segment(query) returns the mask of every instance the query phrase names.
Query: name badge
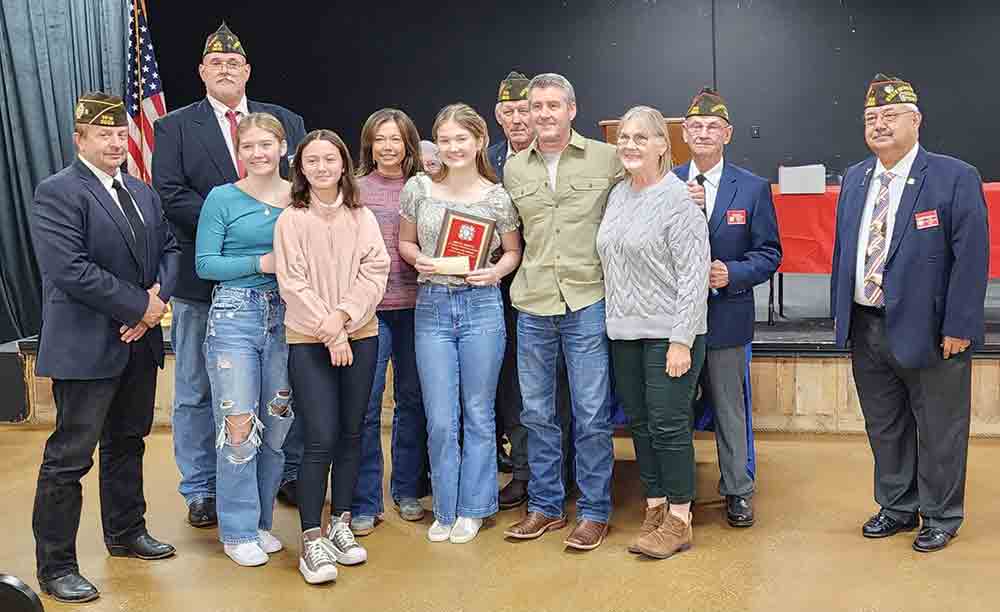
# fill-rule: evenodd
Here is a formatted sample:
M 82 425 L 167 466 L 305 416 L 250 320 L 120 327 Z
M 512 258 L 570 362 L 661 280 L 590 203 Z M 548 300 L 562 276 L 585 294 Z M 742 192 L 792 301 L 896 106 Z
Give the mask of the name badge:
M 740 209 L 742 210 L 733 210 L 727 211 L 727 225 L 745 225 L 747 216 L 746 210 Z
M 919 212 L 915 214 L 915 220 L 916 228 L 921 230 L 939 226 L 939 221 L 936 209 L 927 211 Z

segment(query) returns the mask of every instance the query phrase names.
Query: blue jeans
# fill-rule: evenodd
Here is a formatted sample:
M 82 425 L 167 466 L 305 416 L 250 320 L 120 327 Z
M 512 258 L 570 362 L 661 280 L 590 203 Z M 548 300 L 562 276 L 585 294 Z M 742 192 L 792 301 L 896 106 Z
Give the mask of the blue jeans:
M 393 500 L 423 497 L 426 493 L 427 449 L 426 419 L 417 369 L 414 342 L 414 309 L 378 311 L 379 347 L 374 381 L 362 431 L 360 469 L 351 510 L 353 516 L 377 516 L 384 511 L 382 486 L 384 465 L 381 437 L 381 411 L 388 361 L 392 359 L 395 409 L 393 416 L 391 446 L 392 470 L 390 478 L 390 492 Z
M 577 518 L 605 522 L 610 519 L 611 505 L 610 485 L 614 460 L 612 439 L 609 352 L 605 323 L 605 303 L 601 301 L 577 311 L 553 316 L 537 316 L 522 311 L 518 317 L 518 370 L 523 402 L 522 422 L 528 431 L 528 454 L 531 477 L 528 488 L 529 497 L 528 510 L 554 517 L 563 517 L 565 491 L 560 472 L 562 461 L 561 431 L 556 408 L 556 364 L 560 346 L 566 363 L 571 393 L 576 482 L 581 494 L 577 504 Z
M 285 308 L 277 289 L 265 290 L 218 287 L 210 310 L 205 346 L 206 363 L 211 382 L 216 433 L 217 471 L 217 507 L 220 540 L 227 545 L 258 541 L 258 529 L 269 531 L 272 525 L 274 500 L 280 483 L 284 458 L 282 445 L 293 420 L 291 392 L 288 371 L 288 346 L 285 339 L 284 316 Z M 239 435 L 239 427 L 249 425 L 249 435 Z
M 174 396 L 172 418 L 172 428 L 175 460 L 181 477 L 178 489 L 188 505 L 216 495 L 216 452 L 214 446 L 215 432 L 210 381 L 207 373 L 203 351 L 210 304 L 173 298 L 172 305 L 171 343 L 175 356 Z
M 480 518 L 491 516 L 498 511 L 498 493 L 494 404 L 497 382 L 505 348 L 504 317 L 499 289 L 495 287 L 454 287 L 425 283 L 420 286 L 415 313 L 415 345 L 419 375 L 427 418 L 428 446 L 431 465 L 435 518 L 443 525 L 452 525 L 457 517 Z M 459 447 L 459 423 L 461 419 L 464 443 Z

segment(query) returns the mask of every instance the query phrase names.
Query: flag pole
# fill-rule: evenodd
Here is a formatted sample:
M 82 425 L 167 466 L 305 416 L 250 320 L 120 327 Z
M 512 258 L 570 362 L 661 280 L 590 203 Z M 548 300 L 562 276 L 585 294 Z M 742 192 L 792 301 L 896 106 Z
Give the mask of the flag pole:
M 143 91 L 141 77 L 142 73 L 141 68 L 142 63 L 141 58 L 141 47 L 139 25 L 139 0 L 133 0 L 133 33 L 135 37 L 136 51 L 136 70 L 135 81 L 139 99 L 136 124 L 139 136 L 139 154 L 141 158 L 145 146 L 144 141 L 144 134 L 141 121 L 143 112 L 142 105 Z M 145 175 L 146 171 L 144 165 L 141 174 L 138 178 L 148 183 Z M 145 13 L 145 2 L 143 1 L 143 13 Z

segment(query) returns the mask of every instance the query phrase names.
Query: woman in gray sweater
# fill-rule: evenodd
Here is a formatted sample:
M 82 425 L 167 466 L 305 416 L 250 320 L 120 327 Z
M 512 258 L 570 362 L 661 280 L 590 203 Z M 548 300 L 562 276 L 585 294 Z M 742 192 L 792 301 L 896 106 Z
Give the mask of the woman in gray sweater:
M 617 146 L 627 176 L 612 189 L 597 239 L 606 284 L 606 326 L 611 345 L 616 387 L 627 413 L 647 500 L 646 516 L 639 535 L 628 550 L 663 559 L 690 547 L 692 539 L 690 506 L 695 494 L 695 465 L 692 435 L 692 402 L 704 358 L 710 259 L 707 223 L 703 211 L 689 198 L 687 185 L 670 171 L 670 146 L 662 115 L 653 108 L 642 106 L 631 108 L 621 119 Z

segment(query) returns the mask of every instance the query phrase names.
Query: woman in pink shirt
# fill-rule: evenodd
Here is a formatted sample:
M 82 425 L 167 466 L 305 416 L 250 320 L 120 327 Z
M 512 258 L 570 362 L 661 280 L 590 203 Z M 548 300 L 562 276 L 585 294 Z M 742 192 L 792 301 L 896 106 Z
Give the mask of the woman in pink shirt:
M 367 551 L 357 544 L 349 527 L 351 504 L 358 475 L 362 423 L 371 392 L 379 346 L 376 306 L 382 300 L 389 270 L 389 259 L 375 215 L 359 201 L 350 155 L 342 139 L 330 130 L 317 130 L 308 134 L 298 147 L 292 166 L 292 204 L 274 228 L 274 250 L 279 288 L 286 305 L 285 327 L 289 350 L 289 370 L 298 418 L 302 419 L 305 447 L 298 480 L 298 502 L 302 532 L 302 546 L 299 567 L 306 581 L 313 584 L 336 579 L 336 562 L 352 565 L 366 561 Z M 333 492 L 330 530 L 321 532 L 321 516 L 326 497 L 328 476 Z
M 379 352 L 374 382 L 363 429 L 360 472 L 352 506 L 351 528 L 357 536 L 370 534 L 383 513 L 383 457 L 381 435 L 381 412 L 388 363 L 391 357 L 393 369 L 393 392 L 395 408 L 392 421 L 390 494 L 400 517 L 408 521 L 421 521 L 425 512 L 419 500 L 428 493 L 427 470 L 426 419 L 417 369 L 414 342 L 414 311 L 417 293 L 417 272 L 398 253 L 398 237 L 400 222 L 400 194 L 406 181 L 422 170 L 422 163 L 418 132 L 410 118 L 400 110 L 386 108 L 374 112 L 365 123 L 361 133 L 361 150 L 357 172 L 360 201 L 375 214 L 390 257 L 389 279 L 384 298 L 377 308 L 379 324 Z

